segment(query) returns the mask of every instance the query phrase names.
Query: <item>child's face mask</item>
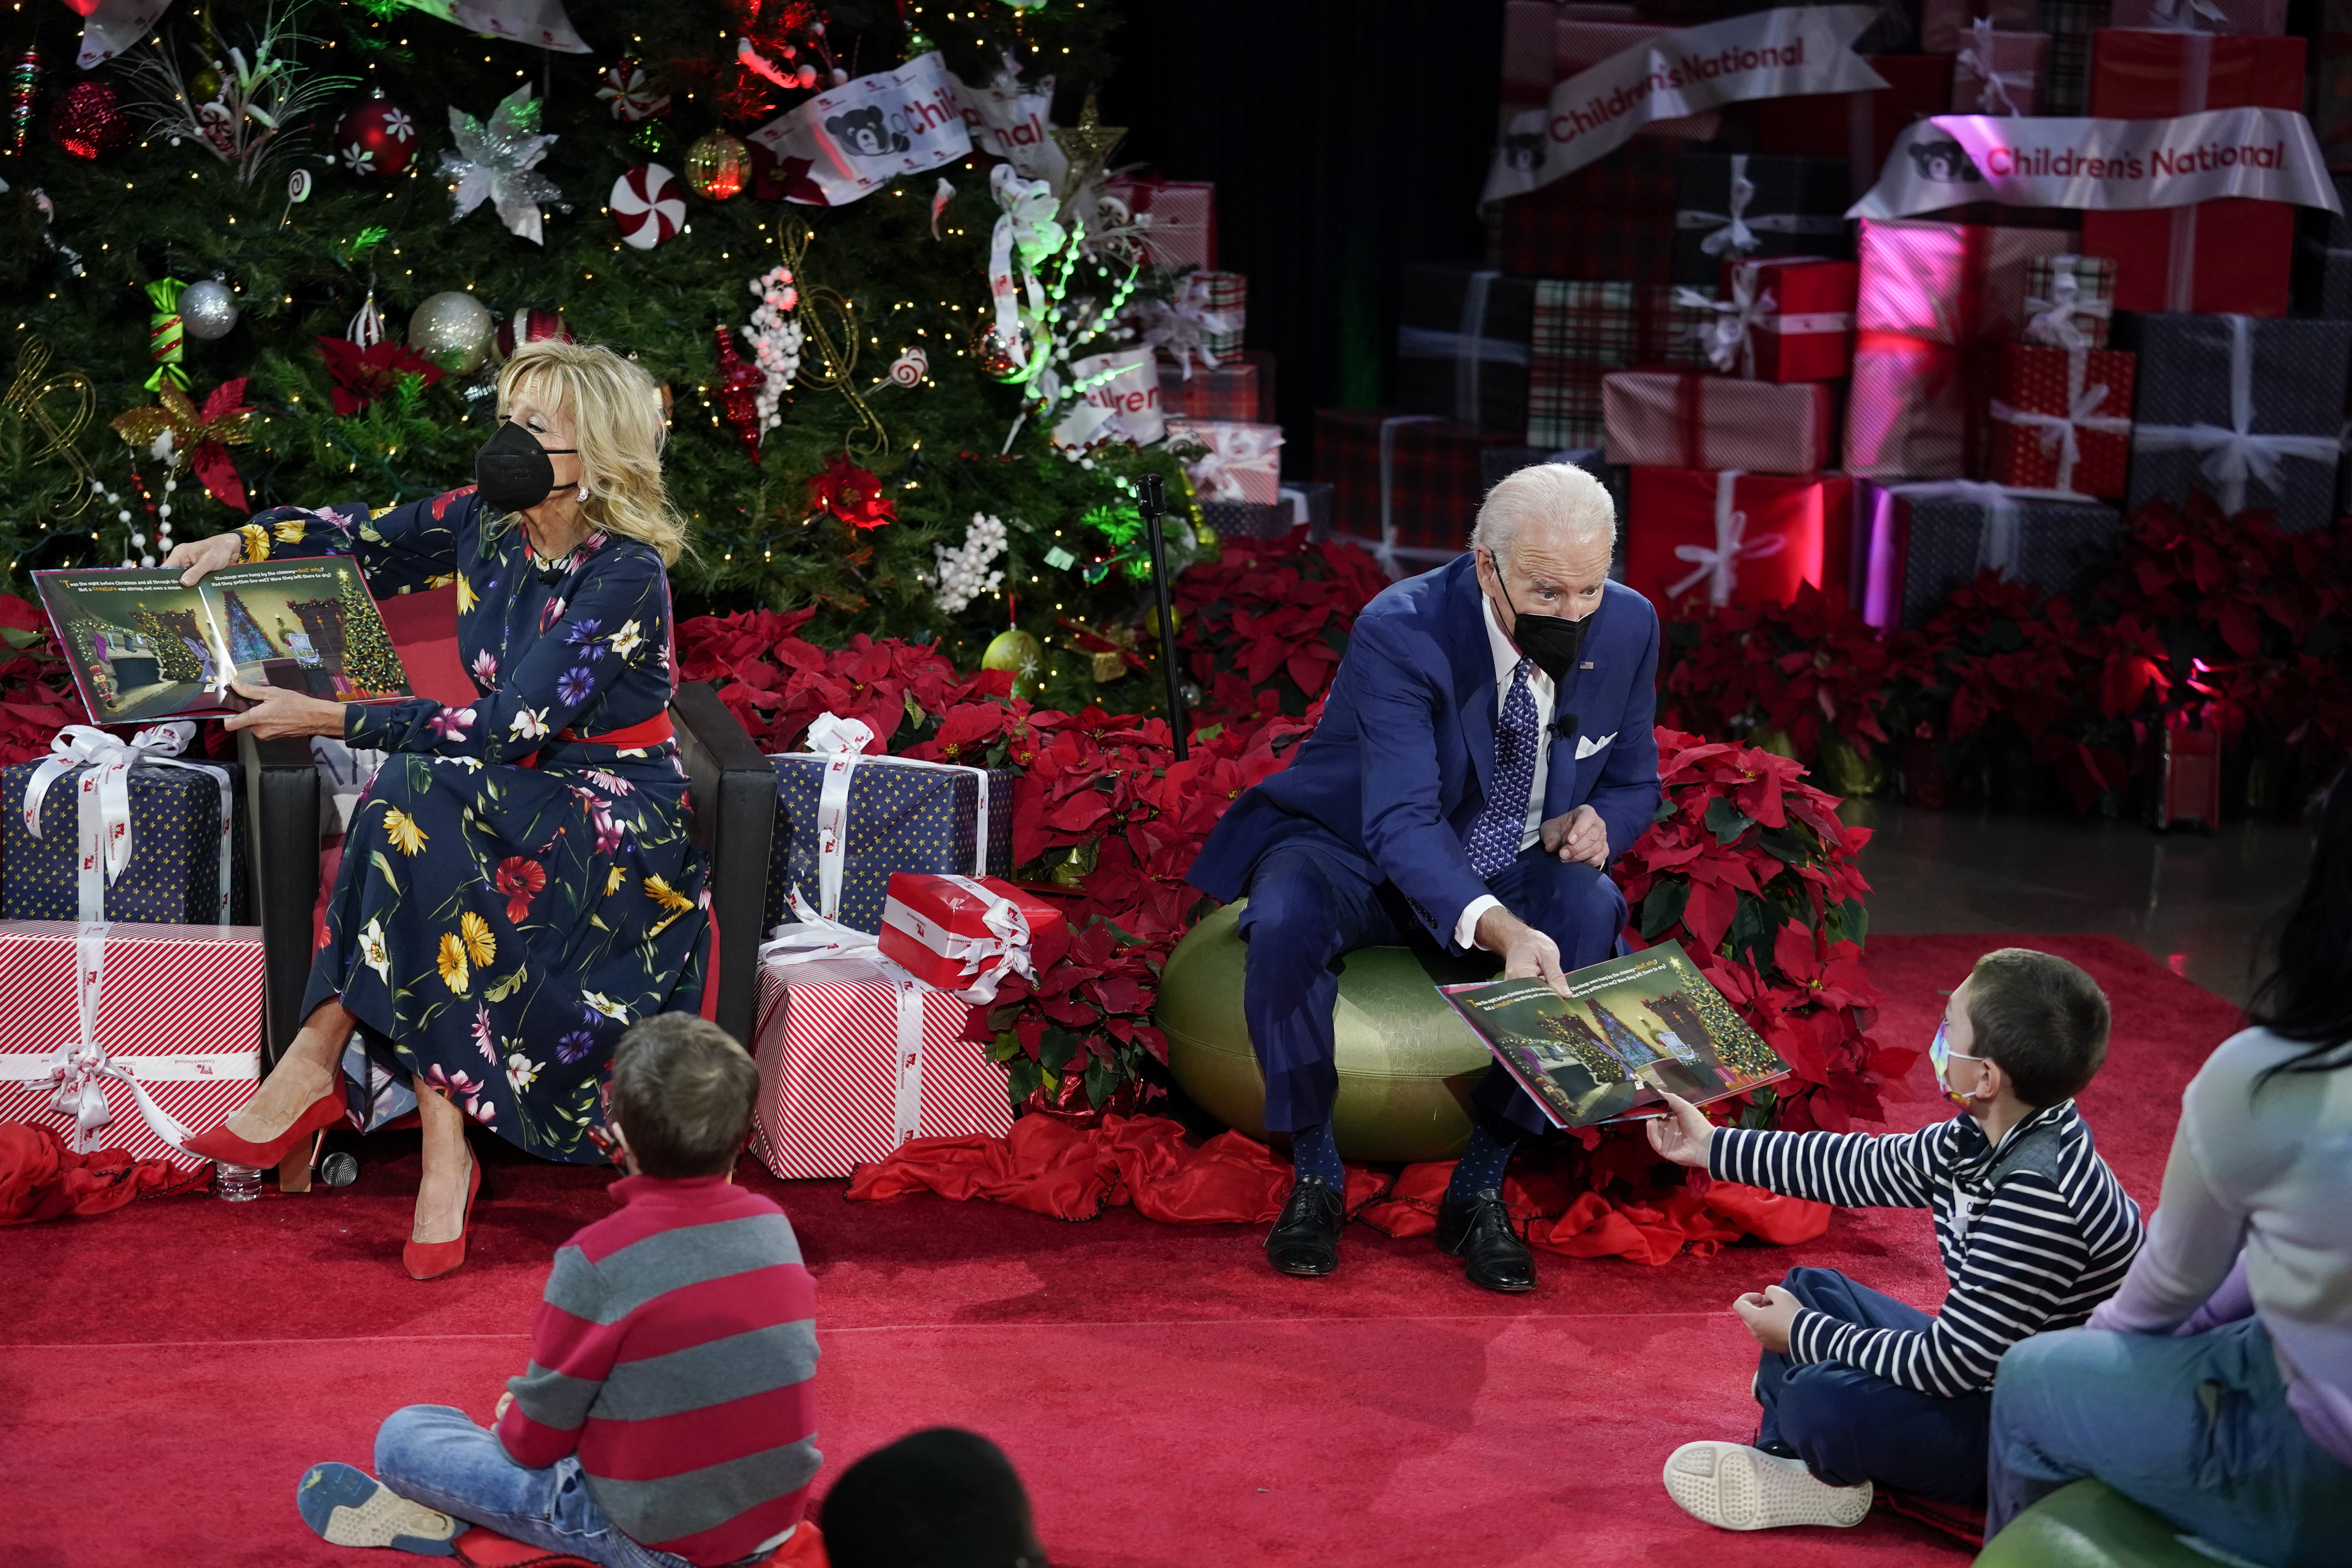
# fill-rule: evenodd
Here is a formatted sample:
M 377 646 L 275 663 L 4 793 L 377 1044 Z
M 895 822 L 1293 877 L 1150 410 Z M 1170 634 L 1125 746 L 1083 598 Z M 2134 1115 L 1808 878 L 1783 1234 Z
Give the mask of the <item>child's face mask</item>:
M 1947 1098 L 1965 1108 L 1971 1103 L 1970 1098 L 1953 1090 L 1948 1079 L 1948 1062 L 1956 1057 L 1977 1061 L 1983 1058 L 1951 1050 L 1948 1041 L 1948 1026 L 1940 1021 L 1928 1052 L 1937 1087 Z

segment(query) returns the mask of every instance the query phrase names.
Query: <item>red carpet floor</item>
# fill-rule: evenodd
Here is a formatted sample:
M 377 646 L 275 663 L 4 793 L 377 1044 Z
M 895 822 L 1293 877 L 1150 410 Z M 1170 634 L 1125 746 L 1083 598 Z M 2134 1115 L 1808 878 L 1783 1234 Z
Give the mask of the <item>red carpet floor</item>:
M 1816 1564 L 1965 1562 L 1960 1548 L 1883 1514 L 1851 1531 L 1764 1539 L 1712 1532 L 1675 1510 L 1657 1482 L 1660 1463 L 1680 1441 L 1750 1433 L 1753 1348 L 1727 1303 L 1800 1262 L 1839 1268 L 1926 1307 L 1943 1289 L 1923 1216 L 1842 1212 L 1821 1240 L 1795 1248 L 1739 1247 L 1662 1267 L 1540 1257 L 1541 1288 L 1524 1299 L 1480 1295 L 1428 1246 L 1352 1228 L 1341 1273 L 1325 1281 L 1286 1281 L 1264 1269 L 1254 1228 L 1158 1226 L 1120 1209 L 1086 1226 L 929 1198 L 851 1205 L 834 1184 L 776 1184 L 751 1175 L 790 1210 L 820 1281 L 820 1409 L 829 1468 L 918 1426 L 950 1422 L 990 1433 L 1008 1448 L 1035 1493 L 1043 1538 L 1064 1568 L 1175 1568 L 1195 1564 Z M 103 1217 L 0 1232 L 0 1563 L 202 1568 L 386 1563 L 390 1554 L 327 1549 L 304 1531 L 290 1503 L 295 1478 L 313 1459 L 367 1461 L 375 1422 L 397 1405 L 446 1402 L 484 1418 L 527 1351 L 524 1332 L 553 1247 L 604 1207 L 600 1173 L 531 1165 L 494 1146 L 469 1264 L 456 1277 L 417 1285 L 398 1268 L 415 1178 L 414 1142 L 383 1137 L 356 1187 L 236 1206 L 200 1197 L 153 1200 Z M 2116 938 L 1880 938 L 1869 952 L 1891 1039 L 1925 1044 L 1948 990 L 1979 951 L 2015 939 L 2066 953 L 2098 975 L 2116 1005 L 2116 1034 L 2106 1073 L 2083 1101 L 2105 1152 L 2142 1203 L 2153 1202 L 2182 1083 L 2235 1022 L 2235 1011 Z M 1923 1067 L 1896 1125 L 1933 1118 Z

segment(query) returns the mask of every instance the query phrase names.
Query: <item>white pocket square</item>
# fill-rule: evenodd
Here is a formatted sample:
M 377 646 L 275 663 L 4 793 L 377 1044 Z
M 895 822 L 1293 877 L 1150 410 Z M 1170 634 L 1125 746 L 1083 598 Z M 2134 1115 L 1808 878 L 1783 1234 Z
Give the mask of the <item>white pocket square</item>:
M 1580 762 L 1593 755 L 1616 739 L 1616 731 L 1598 738 L 1580 736 L 1577 743 L 1576 757 Z

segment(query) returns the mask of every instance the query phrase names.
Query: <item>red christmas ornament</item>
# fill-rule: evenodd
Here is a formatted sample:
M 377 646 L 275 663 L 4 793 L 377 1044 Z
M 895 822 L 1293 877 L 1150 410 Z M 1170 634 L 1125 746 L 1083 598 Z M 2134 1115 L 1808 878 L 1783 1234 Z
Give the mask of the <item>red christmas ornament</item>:
M 511 357 L 520 343 L 548 340 L 569 342 L 574 340 L 559 311 L 542 308 L 523 308 L 499 323 L 496 331 L 497 350 L 502 358 Z
M 84 80 L 72 86 L 58 101 L 51 115 L 51 134 L 60 148 L 74 157 L 91 161 L 126 146 L 132 138 L 117 90 L 105 81 Z
M 403 174 L 414 160 L 421 143 L 415 120 L 380 90 L 356 106 L 342 120 L 334 137 L 337 154 L 346 171 L 363 178 L 388 177 Z
M 760 418 L 756 401 L 766 382 L 762 373 L 740 357 L 731 331 L 723 325 L 713 330 L 719 364 L 719 374 L 715 388 L 717 399 L 751 461 L 760 463 Z

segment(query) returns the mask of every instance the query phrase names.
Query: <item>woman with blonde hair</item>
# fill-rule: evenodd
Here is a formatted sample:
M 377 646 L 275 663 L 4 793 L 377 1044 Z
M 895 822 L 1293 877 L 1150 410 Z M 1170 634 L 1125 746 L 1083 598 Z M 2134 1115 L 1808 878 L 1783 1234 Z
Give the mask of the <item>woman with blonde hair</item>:
M 298 1034 L 251 1101 L 188 1147 L 220 1162 L 261 1167 L 300 1154 L 345 1112 L 341 1056 L 355 1027 L 376 1062 L 414 1080 L 423 1128 L 423 1175 L 405 1265 L 420 1279 L 457 1268 L 479 1170 L 466 1140 L 467 1118 L 542 1159 L 602 1161 L 602 1083 L 614 1041 L 639 1018 L 698 1006 L 707 944 L 703 860 L 687 841 L 686 780 L 667 712 L 674 684 L 667 567 L 679 554 L 685 531 L 667 501 L 658 461 L 665 431 L 655 383 L 637 364 L 603 347 L 539 341 L 521 347 L 499 377 L 499 426 L 477 457 L 477 484 L 371 515 L 363 503 L 269 510 L 239 530 L 174 550 L 185 584 L 236 562 L 339 552 L 354 557 L 376 594 L 456 580 L 459 649 L 479 695 L 469 705 L 333 703 L 275 687 L 236 686 L 255 705 L 226 721 L 262 739 L 323 734 L 387 753 L 352 816 Z

